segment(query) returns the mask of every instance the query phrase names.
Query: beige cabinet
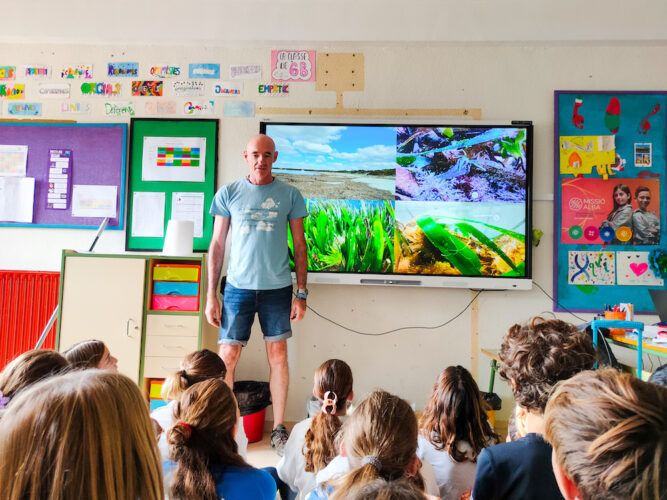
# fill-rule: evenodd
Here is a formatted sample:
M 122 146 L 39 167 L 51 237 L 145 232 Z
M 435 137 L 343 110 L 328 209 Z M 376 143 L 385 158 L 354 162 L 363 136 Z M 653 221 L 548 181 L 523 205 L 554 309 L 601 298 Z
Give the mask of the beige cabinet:
M 189 258 L 135 255 L 120 256 L 79 253 L 64 251 L 63 255 L 57 345 L 58 351 L 63 351 L 75 343 L 87 339 L 98 339 L 103 341 L 118 360 L 119 371 L 139 383 L 145 378 L 164 378 L 177 369 L 184 355 L 200 348 L 204 305 L 203 297 L 204 257 Z M 170 267 L 177 268 L 199 268 L 195 278 L 186 275 L 188 282 L 178 283 L 179 277 L 166 275 L 165 283 L 152 277 L 165 276 L 164 271 Z M 178 296 L 182 293 L 191 294 L 186 297 Z M 159 276 L 154 269 L 163 272 Z

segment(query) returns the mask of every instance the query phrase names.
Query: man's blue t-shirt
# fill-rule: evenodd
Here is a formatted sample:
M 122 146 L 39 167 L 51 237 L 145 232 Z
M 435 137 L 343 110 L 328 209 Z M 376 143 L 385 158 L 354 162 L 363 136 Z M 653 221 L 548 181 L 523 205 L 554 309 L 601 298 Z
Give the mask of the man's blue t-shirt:
M 213 200 L 210 211 L 211 215 L 231 218 L 230 228 L 232 241 L 227 272 L 227 281 L 236 288 L 256 290 L 266 290 L 282 288 L 291 285 L 287 236 L 288 221 L 308 216 L 304 200 L 300 192 L 295 188 L 274 178 L 273 182 L 263 185 L 254 185 L 245 178 L 224 186 L 217 192 Z

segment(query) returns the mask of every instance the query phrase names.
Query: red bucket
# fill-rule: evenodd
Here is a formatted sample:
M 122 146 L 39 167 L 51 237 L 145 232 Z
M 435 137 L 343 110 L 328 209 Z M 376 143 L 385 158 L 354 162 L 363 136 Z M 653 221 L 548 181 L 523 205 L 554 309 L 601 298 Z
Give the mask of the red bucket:
M 256 412 L 246 415 L 242 417 L 243 421 L 243 426 L 249 443 L 260 442 L 263 436 L 266 412 L 266 407 Z

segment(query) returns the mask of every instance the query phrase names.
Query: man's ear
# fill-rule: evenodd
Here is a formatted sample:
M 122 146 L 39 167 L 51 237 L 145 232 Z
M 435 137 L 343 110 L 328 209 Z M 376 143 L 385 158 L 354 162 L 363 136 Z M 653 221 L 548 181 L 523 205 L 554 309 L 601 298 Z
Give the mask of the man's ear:
M 566 500 L 582 499 L 582 496 L 575 483 L 560 466 L 557 462 L 556 453 L 552 449 L 552 468 L 561 493 Z
M 274 162 L 277 161 L 278 157 L 278 151 L 275 151 L 274 153 L 273 160 Z

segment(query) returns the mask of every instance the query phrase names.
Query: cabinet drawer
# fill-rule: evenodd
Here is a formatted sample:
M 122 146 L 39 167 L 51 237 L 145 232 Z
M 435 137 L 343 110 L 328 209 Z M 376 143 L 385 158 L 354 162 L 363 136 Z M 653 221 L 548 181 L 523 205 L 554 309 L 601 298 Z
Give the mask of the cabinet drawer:
M 144 372 L 143 374 L 144 378 L 166 378 L 180 369 L 180 364 L 182 360 L 182 357 L 154 357 L 146 356 L 144 359 Z
M 167 336 L 190 337 L 197 337 L 199 334 L 199 316 L 169 315 L 155 315 L 147 314 L 146 332 L 147 336 Z
M 181 281 L 198 282 L 200 275 L 200 267 L 195 265 L 163 264 L 156 264 L 153 270 L 153 279 L 157 281 Z
M 198 346 L 197 337 L 154 336 L 146 336 L 145 353 L 147 357 L 157 356 L 170 357 L 177 357 L 181 359 L 191 352 L 196 351 Z
M 163 295 L 153 295 L 151 301 L 151 310 L 161 310 L 178 311 L 193 312 L 199 310 L 199 297 Z

